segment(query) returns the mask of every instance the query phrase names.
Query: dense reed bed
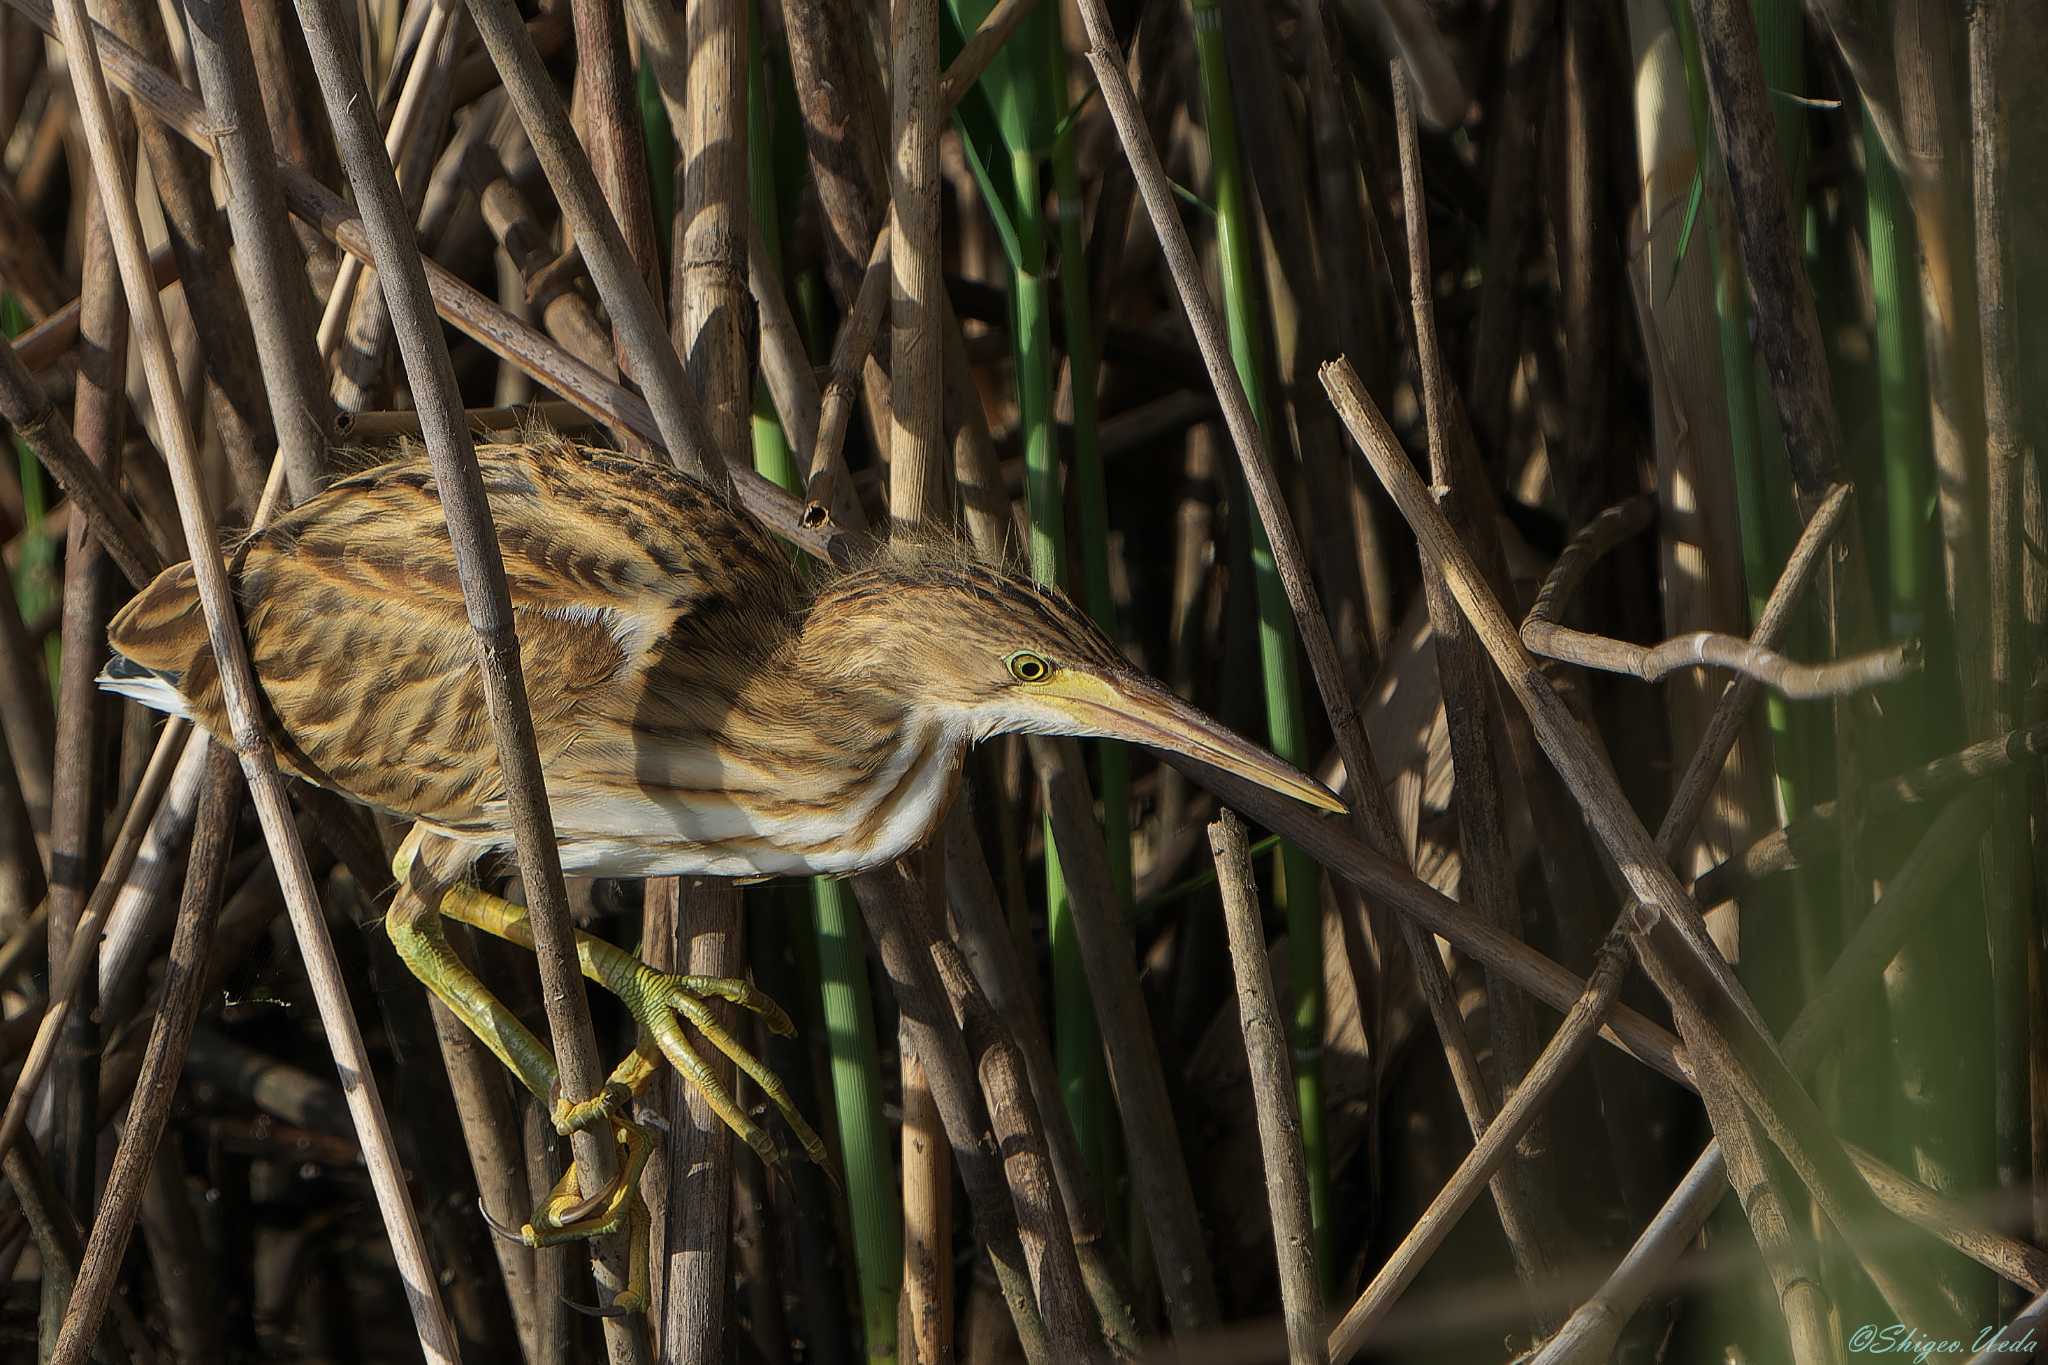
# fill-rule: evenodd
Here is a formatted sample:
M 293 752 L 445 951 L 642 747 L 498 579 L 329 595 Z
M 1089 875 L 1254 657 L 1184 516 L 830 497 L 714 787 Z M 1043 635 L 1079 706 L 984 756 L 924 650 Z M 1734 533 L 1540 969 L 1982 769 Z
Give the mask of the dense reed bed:
M 1865 1352 L 2014 1360 L 2048 1327 L 2048 692 L 2046 272 L 2024 247 L 2048 229 L 2048 17 L 2018 0 L 1273 0 L 182 0 L 0 0 L 0 568 L 0 1355 L 17 1360 L 849 1361 L 1830 1361 Z M 1343 793 L 1341 817 L 1146 750 L 1033 736 L 986 743 L 925 850 L 845 881 L 564 880 L 475 443 L 540 424 L 679 468 L 762 521 L 820 579 L 885 535 L 936 537 L 1065 591 L 1129 656 L 1196 704 Z M 538 1249 L 508 1239 L 569 1163 L 601 1182 L 619 1155 L 597 1128 L 569 1137 L 403 969 L 382 929 L 403 824 L 282 776 L 228 573 L 239 538 L 400 438 L 424 442 L 441 495 L 518 846 L 485 877 L 530 908 L 534 953 L 464 933 L 455 946 L 554 1050 L 565 1100 L 596 1095 L 632 1021 L 578 977 L 571 930 L 586 929 L 670 971 L 749 976 L 795 1018 L 793 1039 L 717 1007 L 826 1137 L 832 1163 L 764 1165 L 675 1077 L 648 1091 L 649 1311 L 591 1317 L 630 1278 L 625 1234 Z M 214 627 L 233 746 L 100 691 L 110 616 L 166 565 L 189 559 Z

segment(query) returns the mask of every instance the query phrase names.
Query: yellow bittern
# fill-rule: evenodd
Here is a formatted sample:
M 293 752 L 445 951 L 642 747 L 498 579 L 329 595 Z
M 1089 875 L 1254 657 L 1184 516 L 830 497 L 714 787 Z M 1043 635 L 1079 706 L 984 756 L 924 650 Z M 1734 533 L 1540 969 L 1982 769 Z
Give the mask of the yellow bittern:
M 936 546 L 889 549 L 812 587 L 759 523 L 666 467 L 540 435 L 477 451 L 514 604 L 521 658 L 562 864 L 572 874 L 615 877 L 841 875 L 880 865 L 919 846 L 939 823 L 975 741 L 1015 732 L 1118 738 L 1189 756 L 1324 809 L 1343 807 L 1317 782 L 1214 722 L 1126 662 L 1109 639 L 1060 593 Z M 235 547 L 230 565 L 271 734 L 282 764 L 299 777 L 415 821 L 394 865 L 400 881 L 386 925 L 403 961 L 539 1097 L 563 1132 L 608 1122 L 627 1151 L 619 1180 L 586 1196 L 572 1167 L 518 1235 L 534 1246 L 636 1226 L 632 1303 L 644 1292 L 645 1230 L 634 1187 L 649 1143 L 626 1113 L 665 1055 L 742 1138 L 772 1162 L 775 1146 L 701 1063 L 678 1018 L 756 1081 L 816 1160 L 824 1150 L 774 1077 L 707 1013 L 706 999 L 727 999 L 788 1032 L 788 1017 L 747 981 L 664 974 L 591 935 L 577 934 L 582 972 L 621 997 L 641 1028 L 639 1044 L 597 1098 L 570 1106 L 557 1095 L 554 1057 L 446 945 L 441 914 L 531 948 L 525 911 L 468 883 L 471 865 L 512 840 L 497 752 L 435 482 L 422 452 L 415 450 L 335 484 Z M 227 737 L 229 725 L 189 563 L 166 571 L 115 617 L 104 686 Z

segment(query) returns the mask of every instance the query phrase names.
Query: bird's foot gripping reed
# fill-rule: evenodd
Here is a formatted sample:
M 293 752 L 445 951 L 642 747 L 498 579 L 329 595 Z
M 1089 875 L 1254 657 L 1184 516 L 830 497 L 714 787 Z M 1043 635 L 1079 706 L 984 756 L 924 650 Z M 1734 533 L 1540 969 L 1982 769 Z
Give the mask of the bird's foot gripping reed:
M 649 1131 L 630 1117 L 634 1102 L 658 1074 L 663 1057 L 698 1089 L 714 1113 L 770 1165 L 780 1165 L 782 1151 L 705 1064 L 680 1027 L 681 1019 L 732 1061 L 780 1112 L 809 1158 L 830 1169 L 825 1144 L 794 1106 L 781 1080 L 714 1019 L 705 1002 L 720 999 L 760 1015 L 771 1031 L 787 1037 L 795 1028 L 782 1008 L 744 979 L 662 973 L 613 945 L 579 930 L 575 939 L 582 974 L 617 995 L 637 1023 L 639 1042 L 592 1098 L 572 1103 L 560 1095 L 557 1062 L 521 1020 L 495 997 L 448 946 L 438 923 L 443 915 L 530 950 L 533 942 L 526 909 L 465 881 L 449 881 L 434 870 L 462 857 L 458 847 L 416 825 L 393 860 L 399 885 L 385 926 L 402 961 L 548 1108 L 557 1131 L 564 1135 L 608 1124 L 621 1149 L 618 1173 L 605 1187 L 586 1192 L 573 1162 L 524 1226 L 515 1230 L 491 1223 L 495 1231 L 536 1248 L 629 1230 L 629 1283 L 608 1311 L 641 1311 L 648 1300 L 648 1218 L 637 1188 L 652 1145 Z

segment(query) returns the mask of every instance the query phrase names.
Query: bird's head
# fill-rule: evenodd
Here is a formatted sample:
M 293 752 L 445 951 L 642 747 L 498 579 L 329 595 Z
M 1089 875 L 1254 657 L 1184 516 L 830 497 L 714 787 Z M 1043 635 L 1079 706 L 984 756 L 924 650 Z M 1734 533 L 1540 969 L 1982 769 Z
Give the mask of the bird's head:
M 1183 701 L 1161 683 L 1132 666 L 1103 632 L 1061 593 L 957 554 L 896 550 L 833 581 L 813 601 L 802 632 L 808 669 L 825 673 L 831 686 L 881 693 L 909 714 L 925 713 L 959 723 L 975 740 L 1013 733 L 1121 739 L 1197 760 L 1318 808 L 1341 812 L 1346 808 L 1322 784 Z

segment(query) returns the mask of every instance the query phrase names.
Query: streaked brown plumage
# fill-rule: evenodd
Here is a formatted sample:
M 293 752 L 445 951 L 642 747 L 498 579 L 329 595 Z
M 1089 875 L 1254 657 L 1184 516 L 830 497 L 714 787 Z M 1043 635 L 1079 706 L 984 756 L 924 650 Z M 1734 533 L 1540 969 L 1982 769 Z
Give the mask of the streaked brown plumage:
M 1186 753 L 1318 806 L 1342 809 L 1320 785 L 1206 718 L 1139 671 L 1064 596 L 941 547 L 891 548 L 811 590 L 767 530 L 670 469 L 546 436 L 477 451 L 509 582 L 527 690 L 564 869 L 599 876 L 844 874 L 886 862 L 923 842 L 942 816 L 972 743 L 1001 732 L 1117 737 Z M 545 1102 L 554 1091 L 554 1059 L 445 946 L 437 920 L 445 913 L 515 941 L 530 941 L 520 909 L 457 884 L 471 861 L 510 840 L 502 778 L 435 482 L 421 451 L 414 450 L 336 484 L 236 547 L 230 563 L 269 726 L 282 761 L 299 776 L 415 820 L 388 926 L 403 958 Z M 609 1120 L 633 1153 L 646 1148 L 616 1096 L 645 1084 L 657 1052 L 695 1074 L 678 1013 L 758 1080 L 815 1155 L 823 1150 L 760 1064 L 708 1023 L 703 997 L 727 998 L 787 1022 L 747 984 L 663 976 L 609 945 L 584 938 L 584 970 L 624 998 L 648 1037 L 598 1102 L 555 1109 L 563 1129 Z M 114 618 L 107 686 L 227 736 L 227 719 L 189 564 L 168 570 Z M 586 1199 L 570 1173 L 522 1234 L 535 1243 L 617 1227 L 634 1199 L 630 1176 Z M 765 1156 L 774 1148 L 727 1094 L 705 1090 L 715 1108 Z

